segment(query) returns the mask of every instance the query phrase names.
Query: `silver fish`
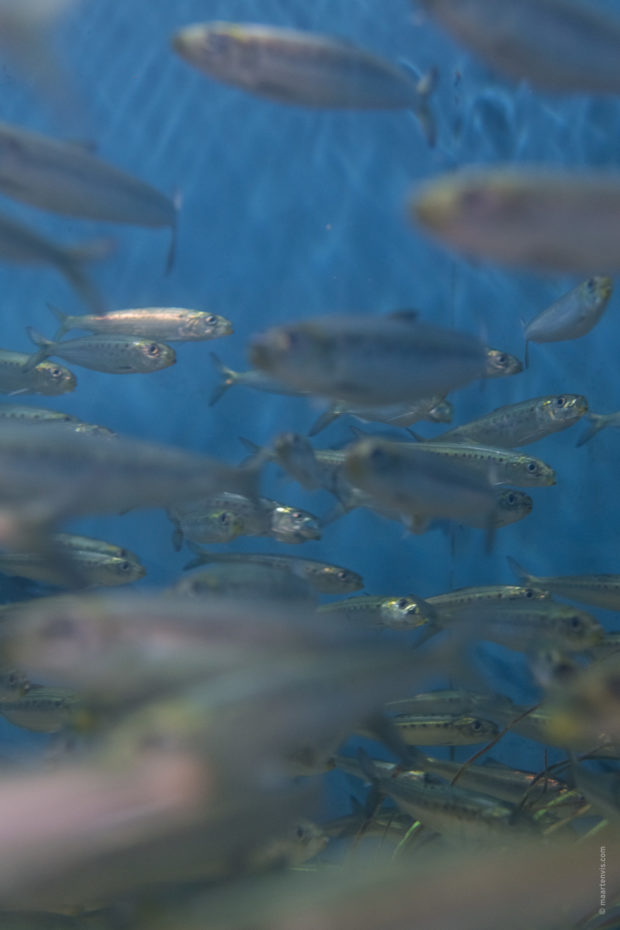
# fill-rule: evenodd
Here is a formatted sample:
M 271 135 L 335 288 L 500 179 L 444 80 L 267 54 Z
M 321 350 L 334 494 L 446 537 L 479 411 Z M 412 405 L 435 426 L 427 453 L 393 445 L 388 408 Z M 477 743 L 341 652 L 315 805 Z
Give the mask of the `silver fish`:
M 620 94 L 620 77 L 617 66 L 620 49 L 620 20 L 601 11 L 594 5 L 576 0 L 445 0 L 421 0 L 421 6 L 457 39 L 469 47 L 500 72 L 518 80 L 525 79 L 543 90 L 567 93 Z
M 186 61 L 209 76 L 280 103 L 311 107 L 359 109 L 411 109 L 417 114 L 430 145 L 435 143 L 435 129 L 428 106 L 428 97 L 433 91 L 436 78 L 434 74 L 419 80 L 385 60 L 347 42 L 319 34 L 250 23 L 206 22 L 188 26 L 174 33 L 171 47 Z
M 421 321 L 413 314 L 399 313 L 383 317 L 359 316 L 340 316 L 322 317 L 276 327 L 255 338 L 251 344 L 250 359 L 256 367 L 292 388 L 357 404 L 376 405 L 416 401 L 434 394 L 444 395 L 454 389 L 486 375 L 486 347 L 468 334 L 443 328 Z
M 467 423 L 425 441 L 431 443 L 456 442 L 475 443 L 509 449 L 530 444 L 571 426 L 587 412 L 588 407 L 586 399 L 582 395 L 562 394 L 535 398 L 502 407 Z
M 591 277 L 564 295 L 527 324 L 524 331 L 526 342 L 526 361 L 527 363 L 529 342 L 545 343 L 579 338 L 589 332 L 601 318 L 607 306 L 613 290 L 613 282 L 609 277 Z
M 83 265 L 88 262 L 105 258 L 111 250 L 110 242 L 96 241 L 86 245 L 67 247 L 45 237 L 21 222 L 4 214 L 0 214 L 0 260 L 23 265 L 41 265 L 53 267 L 62 274 L 80 297 L 98 313 L 104 312 L 104 305 L 100 295 L 83 270 Z
M 210 340 L 232 334 L 233 330 L 232 323 L 223 317 L 208 312 L 172 307 L 155 307 L 109 311 L 105 314 L 73 316 L 65 313 L 56 307 L 49 306 L 61 323 L 54 340 L 59 340 L 65 333 L 73 329 L 80 329 L 104 335 L 126 335 L 161 340 L 165 342 Z
M 117 335 L 96 335 L 59 342 L 49 340 L 32 327 L 27 327 L 28 336 L 41 349 L 29 361 L 26 366 L 26 372 L 50 356 L 56 356 L 85 368 L 113 374 L 151 373 L 168 367 L 176 363 L 176 353 L 170 346 L 142 338 Z
M 620 175 L 615 173 L 526 166 L 522 167 L 472 167 L 438 177 L 419 188 L 409 202 L 411 218 L 448 246 L 462 252 L 469 257 L 537 271 L 599 275 L 611 274 L 620 269 L 620 246 L 617 233 L 620 223 Z
M 8 196 L 23 201 L 41 209 L 91 220 L 150 227 L 169 227 L 172 232 L 172 240 L 168 261 L 169 267 L 173 262 L 177 222 L 177 208 L 173 201 L 154 188 L 100 159 L 82 145 L 62 141 L 10 124 L 0 123 L 0 190 Z
M 8 350 L 0 350 L 0 393 L 13 394 L 35 393 L 44 395 L 53 396 L 73 391 L 77 382 L 74 374 L 62 366 L 54 363 L 43 361 L 30 367 L 31 355 L 15 352 Z
M 366 422 L 378 422 L 397 427 L 409 427 L 421 419 L 437 423 L 446 423 L 452 421 L 453 411 L 452 404 L 444 398 L 436 395 L 411 404 L 400 403 L 386 406 L 360 407 L 339 402 L 334 403 L 317 419 L 308 432 L 308 436 L 314 436 L 336 419 L 344 415 L 350 415 Z

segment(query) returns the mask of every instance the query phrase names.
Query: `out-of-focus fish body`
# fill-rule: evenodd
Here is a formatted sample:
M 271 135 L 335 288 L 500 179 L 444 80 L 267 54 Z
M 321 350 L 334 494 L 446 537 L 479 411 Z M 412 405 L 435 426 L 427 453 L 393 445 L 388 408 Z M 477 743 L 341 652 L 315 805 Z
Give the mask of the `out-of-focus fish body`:
M 468 334 L 446 329 L 418 320 L 417 315 L 401 313 L 383 317 L 357 316 L 322 317 L 276 327 L 254 338 L 250 352 L 252 363 L 273 377 L 296 389 L 357 404 L 378 405 L 416 401 L 434 394 L 444 394 L 486 375 L 487 355 L 485 346 Z
M 599 276 L 589 278 L 557 300 L 549 307 L 528 323 L 524 331 L 526 342 L 545 343 L 579 338 L 589 332 L 601 318 L 608 304 L 613 288 L 612 280 L 608 277 Z
M 74 374 L 67 369 L 60 365 L 43 361 L 25 371 L 32 359 L 30 355 L 6 350 L 0 350 L 0 393 L 13 394 L 35 393 L 49 396 L 53 396 L 73 391 L 77 382 Z M 23 423 L 25 418 L 20 418 Z
M 176 52 L 189 63 L 209 76 L 280 103 L 311 107 L 359 109 L 387 109 L 410 108 L 418 114 L 430 143 L 434 142 L 434 131 L 426 99 L 433 88 L 432 81 L 416 80 L 407 72 L 372 54 L 349 43 L 323 35 L 250 23 L 211 22 L 191 25 L 180 30 L 173 36 L 172 45 Z
M 589 413 L 586 418 L 588 421 L 588 426 L 576 444 L 578 447 L 583 445 L 601 430 L 607 427 L 616 428 L 620 427 L 620 412 L 611 413 L 603 415 L 599 414 Z
M 84 147 L 74 143 L 61 141 L 20 127 L 2 123 L 0 127 L 0 189 L 4 194 L 42 209 L 91 220 L 150 227 L 169 227 L 175 234 L 177 218 L 177 211 L 174 202 L 154 188 L 100 159 Z
M 110 244 L 96 241 L 84 245 L 69 247 L 56 242 L 6 214 L 1 214 L 0 219 L 0 260 L 22 265 L 40 265 L 53 267 L 64 276 L 80 297 L 97 313 L 104 312 L 104 306 L 100 295 L 83 270 L 83 265 L 87 262 L 104 258 L 110 251 Z
M 620 77 L 617 66 L 620 49 L 620 20 L 601 11 L 589 3 L 576 0 L 422 0 L 421 6 L 457 39 L 469 47 L 500 72 L 518 80 L 525 79 L 543 90 L 566 93 L 620 94 Z
M 143 338 L 120 335 L 96 335 L 58 342 L 47 339 L 31 327 L 27 327 L 31 340 L 41 349 L 29 362 L 27 367 L 33 367 L 47 357 L 56 356 L 79 366 L 111 374 L 129 374 L 154 372 L 170 366 L 176 362 L 176 353 L 172 347 Z
M 434 179 L 415 192 L 410 204 L 411 217 L 449 247 L 461 251 L 468 257 L 538 271 L 595 275 L 612 274 L 620 269 L 620 246 L 616 235 L 620 220 L 620 176 L 614 173 L 577 171 L 526 166 L 522 168 L 500 166 L 488 168 L 469 168 Z
M 232 324 L 226 318 L 207 312 L 171 307 L 154 307 L 109 311 L 105 314 L 73 316 L 51 307 L 61 324 L 55 336 L 55 340 L 59 340 L 65 333 L 73 329 L 80 329 L 103 335 L 123 335 L 161 340 L 165 342 L 209 340 L 222 337 L 233 332 Z
M 453 442 L 476 443 L 488 446 L 509 449 L 530 444 L 551 434 L 567 428 L 572 425 L 586 413 L 588 408 L 586 399 L 581 395 L 564 394 L 537 398 L 501 407 L 474 420 L 425 441 L 434 443 Z
M 285 555 L 248 553 L 222 553 L 208 552 L 192 546 L 195 557 L 184 569 L 194 568 L 199 565 L 212 562 L 236 562 L 244 564 L 261 564 L 269 566 L 283 566 L 301 577 L 315 588 L 318 592 L 326 594 L 344 594 L 363 588 L 363 580 L 360 575 L 353 571 L 340 566 L 314 560 Z
M 281 601 L 287 604 L 316 604 L 317 593 L 304 578 L 281 565 L 270 565 L 253 562 L 214 562 L 206 567 L 192 572 L 181 579 L 174 587 L 175 594 L 185 597 L 232 597 L 238 600 L 245 599 L 250 603 L 259 600 Z

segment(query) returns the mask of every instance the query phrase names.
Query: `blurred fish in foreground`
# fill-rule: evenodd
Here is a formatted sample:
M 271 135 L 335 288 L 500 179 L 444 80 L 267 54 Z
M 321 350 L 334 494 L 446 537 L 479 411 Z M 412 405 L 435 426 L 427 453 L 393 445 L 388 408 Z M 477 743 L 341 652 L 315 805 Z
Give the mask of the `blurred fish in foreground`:
M 168 259 L 168 268 L 173 264 L 177 224 L 177 208 L 174 202 L 154 188 L 96 157 L 86 148 L 76 143 L 64 142 L 12 125 L 0 122 L 0 159 L 2 166 L 0 189 L 6 195 L 41 209 L 91 220 L 149 227 L 170 227 L 172 238 Z
M 80 297 L 97 313 L 104 312 L 104 303 L 98 291 L 89 279 L 82 267 L 88 262 L 104 259 L 109 255 L 113 247 L 109 240 L 96 240 L 83 245 L 65 246 L 38 233 L 33 229 L 16 219 L 2 213 L 0 217 L 0 260 L 27 266 L 32 265 L 51 266 L 64 276 Z
M 409 204 L 411 218 L 447 246 L 463 252 L 465 256 L 536 271 L 604 275 L 620 271 L 620 246 L 618 236 L 620 225 L 620 174 L 527 165 L 522 167 L 511 166 L 469 167 L 427 182 L 414 192 Z
M 418 116 L 429 145 L 435 143 L 435 128 L 427 101 L 437 80 L 434 74 L 415 80 L 410 73 L 348 42 L 313 33 L 249 23 L 207 22 L 184 27 L 172 36 L 172 48 L 184 59 L 209 76 L 280 103 L 311 107 L 359 109 L 410 109 Z
M 620 94 L 620 79 L 617 64 L 620 53 L 620 19 L 583 0 L 466 0 L 416 0 L 415 5 L 419 5 L 459 40 L 469 47 L 500 72 L 518 80 L 525 79 L 543 90 L 567 93 L 596 94 Z
M 320 317 L 276 327 L 253 338 L 250 349 L 250 359 L 255 366 L 294 389 L 357 404 L 377 405 L 417 401 L 436 394 L 443 395 L 486 375 L 487 351 L 485 346 L 469 334 L 440 327 L 420 320 L 416 312 L 400 311 L 387 316 L 342 316 Z
M 60 53 L 53 49 L 54 33 L 57 22 L 84 0 L 0 0 L 0 54 L 9 67 L 28 83 L 32 83 L 38 93 L 47 98 L 63 117 L 69 116 L 68 104 L 80 105 L 74 96 L 75 84 L 62 65 Z
M 5 545 L 30 547 L 41 529 L 48 529 L 64 519 L 74 516 L 101 513 L 113 513 L 136 508 L 171 506 L 175 502 L 231 488 L 252 493 L 257 478 L 255 468 L 234 468 L 214 458 L 170 447 L 119 436 L 112 441 L 105 435 L 76 433 L 72 424 L 47 424 L 44 429 L 33 429 L 29 423 L 0 422 L 0 539 Z

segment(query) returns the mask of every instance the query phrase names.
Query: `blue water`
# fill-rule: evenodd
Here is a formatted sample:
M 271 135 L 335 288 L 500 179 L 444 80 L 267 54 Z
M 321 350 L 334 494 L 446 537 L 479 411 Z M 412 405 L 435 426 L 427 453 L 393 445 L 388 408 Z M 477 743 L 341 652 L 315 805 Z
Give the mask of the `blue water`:
M 431 320 L 479 334 L 491 345 L 523 357 L 522 324 L 579 281 L 565 277 L 539 277 L 466 262 L 432 243 L 407 222 L 405 198 L 420 180 L 471 162 L 532 161 L 551 164 L 609 166 L 619 162 L 620 107 L 615 100 L 548 96 L 500 78 L 415 15 L 409 0 L 315 0 L 310 4 L 296 0 L 180 0 L 176 2 L 85 0 L 59 28 L 55 40 L 76 104 L 65 110 L 42 100 L 7 71 L 0 71 L 0 118 L 37 130 L 94 144 L 100 156 L 168 193 L 181 195 L 177 260 L 170 276 L 164 274 L 169 233 L 80 222 L 7 203 L 6 208 L 66 243 L 113 235 L 116 253 L 91 271 L 110 308 L 169 304 L 210 310 L 232 319 L 236 334 L 218 342 L 177 345 L 178 364 L 150 376 L 116 377 L 79 369 L 76 393 L 40 402 L 121 432 L 212 453 L 234 462 L 244 458 L 239 435 L 264 445 L 284 429 L 306 433 L 322 406 L 304 399 L 262 395 L 238 386 L 212 408 L 207 401 L 218 380 L 208 357 L 213 348 L 231 368 L 246 368 L 248 337 L 278 322 L 332 312 L 384 313 L 396 308 L 415 307 Z M 397 524 L 360 510 L 327 527 L 322 541 L 279 551 L 340 562 L 364 574 L 367 592 L 435 594 L 456 586 L 514 581 L 505 561 L 510 554 L 538 575 L 618 570 L 620 511 L 617 494 L 620 435 L 609 430 L 577 450 L 580 426 L 538 443 L 531 451 L 557 468 L 558 486 L 531 491 L 535 510 L 526 520 L 499 531 L 491 554 L 485 552 L 483 534 L 474 530 L 411 536 Z M 173 30 L 205 18 L 259 21 L 337 35 L 423 72 L 437 65 L 441 80 L 432 104 L 439 122 L 438 148 L 430 151 L 412 114 L 317 112 L 277 105 L 207 79 L 175 56 L 168 45 Z M 531 347 L 531 368 L 518 376 L 473 386 L 454 395 L 455 424 L 507 403 L 546 393 L 584 392 L 595 412 L 620 408 L 618 294 L 599 326 L 580 341 Z M 46 306 L 48 301 L 76 314 L 85 310 L 55 271 L 0 266 L 0 291 L 3 300 L 2 347 L 29 351 L 26 324 L 52 335 L 56 324 Z M 170 525 L 161 511 L 74 522 L 70 527 L 126 545 L 141 555 L 149 571 L 141 588 L 173 583 L 190 554 L 173 552 Z M 492 682 L 518 701 L 532 698 L 521 655 L 485 648 Z M 323 515 L 332 507 L 328 495 L 310 494 L 268 469 L 264 493 Z M 543 748 L 511 737 L 494 755 L 534 768 L 543 766 Z M 344 419 L 318 436 L 317 447 L 344 444 L 351 436 Z M 273 551 L 270 541 L 243 540 L 230 549 Z M 615 618 L 600 615 L 610 630 Z M 419 432 L 438 431 L 424 423 Z

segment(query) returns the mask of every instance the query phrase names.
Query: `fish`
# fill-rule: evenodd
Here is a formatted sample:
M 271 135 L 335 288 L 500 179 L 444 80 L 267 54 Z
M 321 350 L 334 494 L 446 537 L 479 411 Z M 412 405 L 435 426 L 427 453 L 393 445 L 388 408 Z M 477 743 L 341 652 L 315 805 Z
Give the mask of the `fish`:
M 22 201 L 40 209 L 90 220 L 148 227 L 170 227 L 172 237 L 168 260 L 168 269 L 172 266 L 176 241 L 177 221 L 177 207 L 174 201 L 151 186 L 102 160 L 82 145 L 63 141 L 7 123 L 0 123 L 0 191 L 7 196 Z
M 13 394 L 35 393 L 50 396 L 54 396 L 74 391 L 78 381 L 75 376 L 69 369 L 54 363 L 43 361 L 25 370 L 31 361 L 31 355 L 5 350 L 0 350 L 0 393 Z M 18 418 L 24 423 L 24 417 Z M 18 419 L 13 416 L 9 419 Z
M 405 743 L 415 746 L 444 745 L 452 746 L 461 745 L 472 745 L 493 740 L 499 733 L 499 727 L 491 721 L 476 716 L 468 715 L 440 714 L 398 714 L 390 718 Z
M 289 605 L 302 603 L 307 604 L 316 604 L 317 593 L 304 577 L 292 571 L 287 566 L 252 562 L 230 561 L 232 562 L 214 562 L 183 577 L 174 587 L 174 593 L 182 597 L 232 597 L 238 601 L 245 599 L 249 602 L 264 600 L 273 602 L 282 601 Z
M 316 560 L 269 553 L 217 553 L 203 550 L 193 544 L 189 544 L 196 557 L 183 568 L 185 570 L 213 562 L 251 564 L 258 564 L 277 567 L 283 566 L 309 583 L 320 593 L 333 595 L 349 593 L 361 589 L 364 585 L 362 577 L 357 573 L 341 566 Z
M 616 412 L 608 414 L 596 414 L 591 412 L 586 415 L 588 422 L 588 426 L 576 444 L 577 447 L 582 446 L 601 430 L 607 427 L 614 428 L 620 427 L 620 412 Z
M 77 717 L 79 709 L 79 701 L 75 693 L 67 689 L 42 687 L 32 685 L 25 694 L 0 699 L 0 714 L 16 726 L 37 732 L 53 733 L 65 728 Z
M 360 764 L 364 777 L 370 780 L 379 792 L 391 798 L 401 811 L 421 820 L 425 827 L 439 833 L 446 840 L 459 843 L 486 842 L 496 835 L 511 835 L 523 829 L 529 832 L 534 827 L 528 815 L 507 802 L 451 784 L 439 776 L 420 771 L 396 772 L 395 766 L 386 763 L 366 762 L 363 757 Z
M 92 538 L 71 534 L 58 533 L 50 536 L 50 544 L 62 559 L 68 560 L 80 581 L 82 586 L 117 586 L 134 582 L 145 576 L 146 570 L 136 555 L 127 549 Z M 66 580 L 56 567 L 40 554 L 23 552 L 0 553 L 0 573 L 11 576 L 27 578 L 36 582 L 62 586 Z
M 583 395 L 564 394 L 539 397 L 504 406 L 467 423 L 425 441 L 431 443 L 450 443 L 461 442 L 510 449 L 530 444 L 569 427 L 579 420 L 588 410 L 587 400 Z
M 257 370 L 250 370 L 242 372 L 235 371 L 226 366 L 216 353 L 211 352 L 210 357 L 219 375 L 221 380 L 212 393 L 209 402 L 209 406 L 213 406 L 224 394 L 230 387 L 239 384 L 267 393 L 297 396 L 305 396 L 307 392 L 290 389 L 285 385 L 270 377 L 261 371 Z
M 268 536 L 280 542 L 291 544 L 301 543 L 308 540 L 321 538 L 321 525 L 319 519 L 309 512 L 266 498 L 251 499 L 245 496 L 225 491 L 214 496 L 198 500 L 188 500 L 177 506 L 168 510 L 168 516 L 175 525 L 174 546 L 179 549 L 184 538 L 194 543 L 228 542 L 240 535 L 251 536 Z
M 535 87 L 545 91 L 569 94 L 620 94 L 620 77 L 617 70 L 617 62 L 620 51 L 620 19 L 589 3 L 578 0 L 505 0 L 500 5 L 494 0 L 421 0 L 421 7 L 456 39 L 478 54 L 486 62 L 499 72 L 515 80 L 525 79 Z
M 420 444 L 397 443 L 376 439 L 363 439 L 348 448 L 344 469 L 345 477 L 377 502 L 373 506 L 401 514 L 414 532 L 424 532 L 429 520 L 442 518 L 464 523 L 473 518 L 486 524 L 488 532 L 492 531 L 497 501 L 487 470 L 464 467 L 460 461 L 446 456 L 430 456 L 425 449 L 420 450 Z
M 171 46 L 181 58 L 210 77 L 282 104 L 333 109 L 410 109 L 418 116 L 429 145 L 435 145 L 436 131 L 427 100 L 436 86 L 435 72 L 421 78 L 413 78 L 410 73 L 371 53 L 348 42 L 320 34 L 253 23 L 205 22 L 187 26 L 174 33 Z
M 78 418 L 72 415 L 59 411 L 25 405 L 2 403 L 0 406 L 0 420 L 14 420 L 20 422 L 28 422 L 34 424 L 38 424 L 50 422 L 55 423 L 61 422 L 66 423 L 77 424 L 80 422 Z
M 433 691 L 419 693 L 411 697 L 389 702 L 385 705 L 385 710 L 391 713 L 404 715 L 437 714 L 448 714 L 454 716 L 482 713 L 491 718 L 499 709 L 508 714 L 512 711 L 517 715 L 517 711 L 512 701 L 505 696 L 498 693 L 475 692 L 461 688 L 459 689 L 441 689 Z
M 416 595 L 409 594 L 398 596 L 359 596 L 322 605 L 318 609 L 318 613 L 327 613 L 353 620 L 358 623 L 373 626 L 404 630 L 415 629 L 426 624 L 435 619 L 434 609 L 424 600 Z
M 539 587 L 553 594 L 581 604 L 616 611 L 620 610 L 620 574 L 593 574 L 539 577 L 529 573 L 513 558 L 507 557 L 508 564 L 513 572 L 522 584 L 533 587 Z
M 138 508 L 171 506 L 175 503 L 230 488 L 247 493 L 254 493 L 257 475 L 254 466 L 235 468 L 213 457 L 169 446 L 120 436 L 111 441 L 109 437 L 96 434 L 81 434 L 65 427 L 73 424 L 49 424 L 43 429 L 33 429 L 29 424 L 0 421 L 0 509 L 4 518 L 0 543 L 30 547 L 32 540 L 31 531 L 35 529 L 38 540 L 41 528 L 71 517 L 118 512 Z
M 51 266 L 64 276 L 79 297 L 97 313 L 102 313 L 106 310 L 101 296 L 82 268 L 86 263 L 104 259 L 111 253 L 112 245 L 109 240 L 94 240 L 83 245 L 66 246 L 44 236 L 20 221 L 5 214 L 0 214 L 0 260 L 25 266 L 36 265 Z
M 437 609 L 436 626 L 446 629 L 461 629 L 480 639 L 493 641 L 518 650 L 531 649 L 541 642 L 574 651 L 581 651 L 596 645 L 603 639 L 604 630 L 596 619 L 587 612 L 554 602 L 550 598 L 536 599 L 499 600 L 492 604 L 487 603 L 484 608 L 478 603 L 475 607 L 457 611 L 451 610 L 442 610 L 436 599 L 429 598 L 432 607 Z
M 26 328 L 31 341 L 41 350 L 30 358 L 25 367 L 26 373 L 50 356 L 56 356 L 77 365 L 97 371 L 112 374 L 126 374 L 149 373 L 164 369 L 176 363 L 176 354 L 173 348 L 164 344 L 141 338 L 122 335 L 97 335 L 58 342 L 48 339 L 31 326 Z
M 511 376 L 519 373 L 523 371 L 523 365 L 518 358 L 502 350 L 491 348 L 486 349 L 487 356 L 486 377 L 489 378 Z
M 526 343 L 526 362 L 528 357 L 529 342 L 545 343 L 579 338 L 586 334 L 598 323 L 606 309 L 613 290 L 613 283 L 610 277 L 597 276 L 589 278 L 565 294 L 526 325 L 524 332 Z
M 234 330 L 231 322 L 223 317 L 209 312 L 172 307 L 155 307 L 109 311 L 104 314 L 69 315 L 55 306 L 48 305 L 60 322 L 60 326 L 53 339 L 58 342 L 69 330 L 80 329 L 103 335 L 121 335 L 156 339 L 165 342 L 210 340 L 232 334 Z
M 491 521 L 492 528 L 500 528 L 522 520 L 532 512 L 533 506 L 533 500 L 528 494 L 520 490 L 500 488 L 495 488 L 495 506 Z M 463 519 L 463 525 L 478 529 L 488 529 L 488 519 L 486 513 L 479 514 L 473 513 Z M 434 521 L 430 524 L 429 529 L 442 525 L 442 521 Z
M 414 447 L 419 456 L 427 455 L 431 463 L 435 455 L 436 460 L 449 460 L 463 468 L 481 473 L 494 485 L 505 484 L 512 484 L 523 487 L 532 487 L 553 486 L 556 482 L 555 471 L 542 460 L 504 448 L 497 448 L 463 440 L 459 442 L 418 442 Z
M 606 171 L 575 170 L 528 165 L 521 167 L 468 167 L 436 178 L 420 186 L 409 199 L 409 211 L 411 219 L 444 244 L 468 257 L 533 271 L 593 275 L 611 275 L 620 269 L 620 248 L 616 234 L 620 221 L 620 174 Z
M 343 415 L 351 415 L 365 422 L 378 422 L 397 427 L 408 427 L 422 419 L 437 423 L 451 422 L 453 415 L 453 405 L 446 399 L 437 395 L 412 404 L 393 404 L 388 406 L 370 407 L 356 407 L 338 401 L 331 405 L 324 413 L 319 416 L 308 432 L 309 437 L 316 435 L 332 422 Z
M 255 367 L 294 389 L 350 403 L 376 405 L 418 401 L 434 394 L 444 395 L 475 380 L 487 376 L 487 351 L 485 346 L 469 334 L 423 322 L 414 313 L 401 311 L 389 316 L 339 316 L 321 317 L 275 327 L 253 338 L 250 347 L 250 360 Z
M 495 606 L 500 603 L 518 604 L 525 601 L 542 600 L 551 600 L 551 595 L 541 588 L 530 586 L 502 585 L 487 585 L 481 586 L 466 587 L 442 594 L 432 596 L 427 599 L 431 605 L 441 616 L 457 618 L 463 616 L 473 616 L 487 608 L 493 610 Z

